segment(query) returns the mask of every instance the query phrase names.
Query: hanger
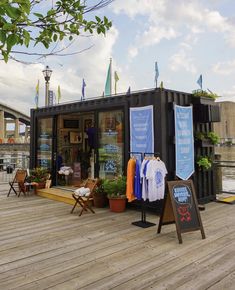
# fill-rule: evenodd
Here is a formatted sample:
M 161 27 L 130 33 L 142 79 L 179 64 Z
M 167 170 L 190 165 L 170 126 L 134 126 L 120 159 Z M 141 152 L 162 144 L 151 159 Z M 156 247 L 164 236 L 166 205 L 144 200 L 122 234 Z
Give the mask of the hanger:
M 158 161 L 162 160 L 160 158 L 160 154 L 161 153 L 157 152 L 155 153 L 154 154 L 154 158 Z

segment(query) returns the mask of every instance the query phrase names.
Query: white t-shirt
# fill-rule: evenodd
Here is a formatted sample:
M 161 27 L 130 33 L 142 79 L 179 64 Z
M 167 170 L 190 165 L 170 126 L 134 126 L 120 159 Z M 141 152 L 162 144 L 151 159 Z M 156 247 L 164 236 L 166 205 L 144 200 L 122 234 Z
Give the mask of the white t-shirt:
M 165 177 L 167 173 L 167 170 L 165 165 L 163 161 L 155 159 L 153 159 L 147 164 L 147 168 L 146 177 L 148 180 L 148 198 L 150 202 L 153 201 L 159 200 L 164 198 L 165 186 Z
M 141 165 L 140 175 L 142 184 L 142 196 L 143 200 L 149 199 L 148 198 L 148 194 L 147 183 L 146 176 L 146 172 L 144 172 L 145 168 L 148 164 L 146 166 L 147 161 L 149 164 L 149 160 L 144 159 Z

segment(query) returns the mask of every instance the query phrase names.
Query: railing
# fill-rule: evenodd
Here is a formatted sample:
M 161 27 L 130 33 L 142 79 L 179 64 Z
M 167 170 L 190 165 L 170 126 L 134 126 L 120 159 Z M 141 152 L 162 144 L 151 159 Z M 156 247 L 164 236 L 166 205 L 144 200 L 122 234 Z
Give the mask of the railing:
M 10 154 L 4 154 L 0 155 L 0 183 L 7 183 L 12 180 L 15 174 L 16 170 L 20 168 L 27 169 L 29 168 L 29 155 L 17 153 L 12 153 Z
M 216 183 L 216 189 L 217 193 L 224 193 L 231 194 L 235 194 L 235 161 L 231 160 L 230 161 L 224 160 L 217 160 L 215 161 L 214 162 L 215 173 Z

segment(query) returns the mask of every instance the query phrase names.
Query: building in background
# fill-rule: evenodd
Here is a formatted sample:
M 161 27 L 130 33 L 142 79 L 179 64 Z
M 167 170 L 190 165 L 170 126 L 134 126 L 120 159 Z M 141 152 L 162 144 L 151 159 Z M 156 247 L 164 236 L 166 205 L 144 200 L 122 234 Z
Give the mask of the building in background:
M 235 103 L 233 102 L 224 101 L 222 102 L 218 102 L 220 108 L 221 116 L 221 122 L 217 123 L 214 124 L 214 131 L 219 135 L 220 139 L 220 144 L 228 145 L 235 144 Z

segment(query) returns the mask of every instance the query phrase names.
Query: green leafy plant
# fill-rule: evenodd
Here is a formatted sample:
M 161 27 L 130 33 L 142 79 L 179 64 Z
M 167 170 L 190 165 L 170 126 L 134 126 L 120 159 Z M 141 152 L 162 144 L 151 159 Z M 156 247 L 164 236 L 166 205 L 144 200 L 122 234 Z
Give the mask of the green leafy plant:
M 202 90 L 196 90 L 192 92 L 193 96 L 198 97 L 205 97 L 210 98 L 215 100 L 215 99 L 219 97 L 216 93 L 204 91 Z
M 30 175 L 28 178 L 30 179 L 30 182 L 46 182 L 47 178 L 48 180 L 50 176 L 49 170 L 48 172 L 48 169 L 42 167 L 38 167 L 31 170 Z
M 196 132 L 195 135 L 195 139 L 198 140 L 204 140 L 206 136 L 205 133 L 201 132 Z
M 104 180 L 103 185 L 104 190 L 107 194 L 108 198 L 126 198 L 126 177 L 124 176 L 120 176 L 118 177 L 110 180 L 108 179 Z
M 196 132 L 195 134 L 195 138 L 196 140 L 200 140 L 202 141 L 207 139 L 208 140 L 213 144 L 215 145 L 219 143 L 220 138 L 219 137 L 215 132 L 211 131 L 207 133 L 200 132 Z
M 220 139 L 218 135 L 214 132 L 210 131 L 211 132 L 208 132 L 206 136 L 208 137 L 206 138 L 209 138 L 213 145 L 214 143 L 214 145 L 218 144 Z
M 203 169 L 208 170 L 212 167 L 212 161 L 210 157 L 206 156 L 200 156 L 199 158 L 198 156 L 197 163 L 199 167 L 199 168 Z
M 99 179 L 98 185 L 97 186 L 94 191 L 94 195 L 99 196 L 104 195 L 105 197 L 106 193 L 104 189 L 104 179 Z

